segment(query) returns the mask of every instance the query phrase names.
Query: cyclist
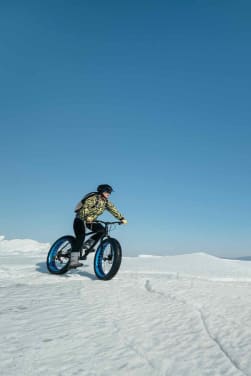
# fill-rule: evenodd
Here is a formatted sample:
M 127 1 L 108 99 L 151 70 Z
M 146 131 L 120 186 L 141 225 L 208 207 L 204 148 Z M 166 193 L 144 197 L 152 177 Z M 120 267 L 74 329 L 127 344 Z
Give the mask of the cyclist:
M 76 240 L 71 253 L 71 258 L 70 267 L 74 268 L 84 265 L 78 261 L 80 257 L 83 261 L 89 253 L 91 248 L 102 236 L 105 230 L 103 226 L 99 223 L 94 222 L 106 209 L 116 218 L 126 225 L 127 221 L 112 203 L 108 200 L 114 188 L 107 184 L 102 184 L 97 187 L 97 192 L 93 192 L 85 196 L 77 205 L 75 209 L 76 215 L 73 225 Z M 86 227 L 95 233 L 84 243 Z M 80 253 L 83 248 L 84 253 L 82 256 Z

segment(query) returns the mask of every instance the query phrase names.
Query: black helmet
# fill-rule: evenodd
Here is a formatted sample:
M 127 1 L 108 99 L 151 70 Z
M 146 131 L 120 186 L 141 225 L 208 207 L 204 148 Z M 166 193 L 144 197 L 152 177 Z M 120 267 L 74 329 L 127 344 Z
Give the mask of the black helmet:
M 97 192 L 101 194 L 105 192 L 111 193 L 113 192 L 113 188 L 110 185 L 106 184 L 102 184 L 97 187 Z

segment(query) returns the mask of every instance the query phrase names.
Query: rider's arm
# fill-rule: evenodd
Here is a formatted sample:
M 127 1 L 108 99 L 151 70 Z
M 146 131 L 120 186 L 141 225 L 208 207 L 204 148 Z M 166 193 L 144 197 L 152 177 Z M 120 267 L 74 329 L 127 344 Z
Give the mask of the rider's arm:
M 123 216 L 118 210 L 115 206 L 114 204 L 113 204 L 109 201 L 107 201 L 106 207 L 109 212 L 116 218 L 119 220 L 123 220 L 124 218 Z

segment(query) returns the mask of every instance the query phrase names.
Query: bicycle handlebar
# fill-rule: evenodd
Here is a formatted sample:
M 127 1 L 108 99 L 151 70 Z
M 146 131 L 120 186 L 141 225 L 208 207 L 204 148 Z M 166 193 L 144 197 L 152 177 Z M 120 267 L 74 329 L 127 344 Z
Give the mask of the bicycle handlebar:
M 120 221 L 115 221 L 111 222 L 107 221 L 97 220 L 98 221 L 93 221 L 93 223 L 101 223 L 107 225 L 117 224 L 121 225 L 123 223 Z

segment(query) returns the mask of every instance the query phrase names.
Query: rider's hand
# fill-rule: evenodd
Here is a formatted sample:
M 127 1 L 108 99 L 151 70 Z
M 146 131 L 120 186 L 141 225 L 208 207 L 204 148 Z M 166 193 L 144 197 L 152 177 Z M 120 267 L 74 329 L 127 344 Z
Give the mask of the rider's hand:
M 121 218 L 121 223 L 123 224 L 127 224 L 129 222 L 127 220 L 123 218 L 122 220 Z

